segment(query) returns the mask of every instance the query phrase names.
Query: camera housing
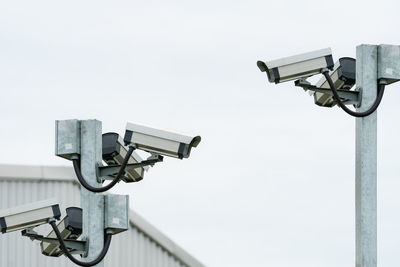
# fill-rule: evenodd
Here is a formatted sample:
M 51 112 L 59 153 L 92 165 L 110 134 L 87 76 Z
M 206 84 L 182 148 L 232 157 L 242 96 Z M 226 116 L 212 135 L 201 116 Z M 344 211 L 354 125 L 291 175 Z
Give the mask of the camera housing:
M 353 87 L 356 82 L 356 61 L 354 58 L 346 57 L 341 57 L 335 64 L 333 70 L 329 72 L 329 74 L 334 84 L 336 89 L 349 90 Z M 332 95 L 318 92 L 314 92 L 314 100 L 315 104 L 320 106 L 327 107 L 331 107 L 336 105 L 336 101 L 333 99 Z M 325 77 L 324 76 L 317 82 L 316 87 L 320 88 L 331 89 Z
M 318 50 L 310 52 L 266 62 L 260 61 L 257 62 L 257 65 L 262 72 L 266 72 L 268 77 L 269 82 L 278 84 L 279 83 L 302 78 L 306 78 L 319 73 L 325 68 L 332 69 L 334 65 L 332 55 L 331 48 L 326 48 L 324 49 Z
M 126 126 L 126 130 L 124 138 L 125 145 L 134 144 L 137 148 L 151 153 L 163 155 L 181 159 L 189 157 L 192 147 L 197 147 L 201 140 L 201 136 L 190 136 L 177 133 L 170 131 L 158 129 L 138 124 L 130 123 L 128 122 Z
M 79 238 L 82 233 L 82 209 L 78 207 L 70 207 L 66 209 L 66 215 L 60 222 L 57 227 L 61 234 L 63 240 L 67 239 L 71 240 L 75 240 Z M 48 256 L 57 257 L 62 255 L 63 253 L 61 249 L 59 244 L 55 243 L 50 243 L 42 241 L 40 244 L 41 246 L 42 254 Z M 47 236 L 49 238 L 57 238 L 57 237 L 53 229 Z
M 48 223 L 48 220 L 52 218 L 59 220 L 61 215 L 60 211 L 59 206 L 54 199 L 49 199 L 28 204 L 12 208 L 6 210 L 0 211 L 0 230 L 2 233 L 6 233 L 14 231 L 21 230 L 28 228 L 36 227 L 36 226 Z
M 102 156 L 104 161 L 109 165 L 123 164 L 122 163 L 128 151 L 128 149 L 124 146 L 124 142 L 122 138 L 117 133 L 112 132 L 106 133 L 102 135 Z M 129 183 L 130 182 L 137 182 L 143 179 L 145 170 L 147 171 L 149 167 L 145 166 L 146 167 L 140 167 L 133 169 L 126 169 L 126 173 L 121 179 L 125 182 Z M 144 160 L 134 151 L 129 159 L 128 164 L 138 163 Z

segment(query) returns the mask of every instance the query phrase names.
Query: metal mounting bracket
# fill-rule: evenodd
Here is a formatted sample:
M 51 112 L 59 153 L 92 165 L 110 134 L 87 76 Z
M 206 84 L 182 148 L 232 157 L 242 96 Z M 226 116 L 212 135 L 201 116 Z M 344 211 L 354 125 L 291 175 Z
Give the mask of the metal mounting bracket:
M 83 240 L 73 240 L 65 239 L 64 242 L 68 249 L 71 254 L 82 254 L 86 253 L 87 246 L 87 242 Z M 22 236 L 24 236 L 29 237 L 32 241 L 36 240 L 43 241 L 49 243 L 61 244 L 57 238 L 53 238 L 45 237 L 44 236 L 39 234 L 35 231 L 31 229 L 26 229 L 21 232 Z M 62 249 L 59 255 L 63 254 Z
M 118 173 L 120 169 L 121 165 L 111 165 L 107 166 L 98 166 L 98 172 L 99 177 L 102 181 L 105 180 L 113 180 Z M 157 154 L 153 154 L 145 160 L 142 161 L 138 163 L 135 163 L 127 164 L 125 170 L 134 169 L 141 167 L 149 166 L 153 166 L 155 163 L 162 162 L 163 160 L 163 156 Z
M 349 105 L 353 105 L 357 106 L 359 105 L 361 100 L 360 93 L 359 91 L 352 91 L 339 89 L 337 91 L 344 104 Z M 314 92 L 318 92 L 326 94 L 333 96 L 333 93 L 331 89 L 321 88 L 317 87 L 306 80 L 305 79 L 295 80 L 295 86 L 302 87 L 305 91 L 309 90 Z

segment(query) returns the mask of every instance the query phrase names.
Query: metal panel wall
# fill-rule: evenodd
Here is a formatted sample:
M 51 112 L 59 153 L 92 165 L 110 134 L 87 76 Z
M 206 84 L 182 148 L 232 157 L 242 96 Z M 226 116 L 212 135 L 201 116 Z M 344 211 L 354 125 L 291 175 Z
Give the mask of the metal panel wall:
M 136 227 L 131 224 L 130 230 L 114 236 L 111 245 L 110 249 L 105 259 L 105 266 L 121 266 L 125 267 L 129 266 L 140 267 L 163 267 L 204 266 L 200 264 L 183 263 L 177 256 L 172 254 L 162 247 L 152 238 Z M 59 179 L 44 179 L 8 178 L 6 179 L 0 175 L 0 209 L 4 209 L 20 205 L 31 202 L 54 197 L 58 199 L 63 217 L 65 214 L 65 208 L 72 206 L 80 206 L 80 190 L 79 185 L 71 181 Z M 0 267 L 53 267 L 76 266 L 63 256 L 56 258 L 48 257 L 41 254 L 40 245 L 38 241 L 31 241 L 29 238 L 21 236 L 20 231 L 0 235 Z M 50 226 L 45 225 L 35 228 L 39 233 L 46 234 L 50 231 Z

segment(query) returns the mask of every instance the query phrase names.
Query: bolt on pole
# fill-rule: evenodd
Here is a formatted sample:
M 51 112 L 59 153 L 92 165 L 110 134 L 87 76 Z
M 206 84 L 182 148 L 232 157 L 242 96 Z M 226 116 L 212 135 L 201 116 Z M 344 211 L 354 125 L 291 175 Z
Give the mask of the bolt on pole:
M 104 240 L 104 195 L 91 192 L 82 187 L 81 188 L 81 205 L 83 212 L 83 236 L 87 237 L 89 242 L 88 253 L 83 259 L 85 261 L 90 261 L 94 259 L 99 255 L 103 248 Z M 100 187 L 101 183 L 98 182 L 96 172 L 97 164 L 101 163 L 102 155 L 102 125 L 101 121 L 95 120 L 81 120 L 81 156 L 80 164 L 82 174 L 91 186 Z M 104 260 L 95 266 L 100 267 L 104 267 Z
M 356 203 L 356 267 L 377 267 L 377 111 L 376 111 L 368 116 L 360 118 L 356 118 L 356 164 L 355 187 L 356 195 L 355 199 Z M 356 111 L 365 111 L 372 105 L 377 96 L 377 45 L 359 45 L 356 50 L 357 63 L 356 66 L 356 80 L 357 88 L 361 88 L 361 104 Z

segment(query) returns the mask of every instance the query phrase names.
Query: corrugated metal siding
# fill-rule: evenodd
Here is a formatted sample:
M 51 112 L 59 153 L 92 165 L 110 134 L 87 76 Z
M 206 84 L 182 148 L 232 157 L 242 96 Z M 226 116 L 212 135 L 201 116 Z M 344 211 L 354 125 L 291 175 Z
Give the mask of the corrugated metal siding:
M 130 230 L 114 236 L 111 245 L 110 249 L 105 259 L 105 266 L 164 267 L 177 267 L 188 266 L 157 243 L 139 229 L 131 225 Z M 38 181 L 34 181 L 15 179 L 16 180 L 8 179 L 4 180 L 0 180 L 0 209 L 4 209 L 36 201 L 53 197 L 57 198 L 60 204 L 60 208 L 64 216 L 66 207 L 75 206 L 80 206 L 80 190 L 78 185 L 69 181 L 56 180 Z M 41 254 L 40 245 L 38 241 L 32 241 L 26 237 L 22 237 L 20 231 L 0 235 L 0 267 L 53 267 L 76 266 L 63 256 L 56 258 L 48 257 Z M 50 230 L 50 226 L 43 225 L 34 229 L 42 234 L 47 234 Z
M 107 255 L 105 261 L 105 266 L 135 266 L 158 267 L 163 267 L 188 266 L 181 262 L 168 252 L 149 238 L 145 234 L 133 226 L 129 231 L 117 235 L 113 237 L 112 244 L 109 251 L 110 255 Z

